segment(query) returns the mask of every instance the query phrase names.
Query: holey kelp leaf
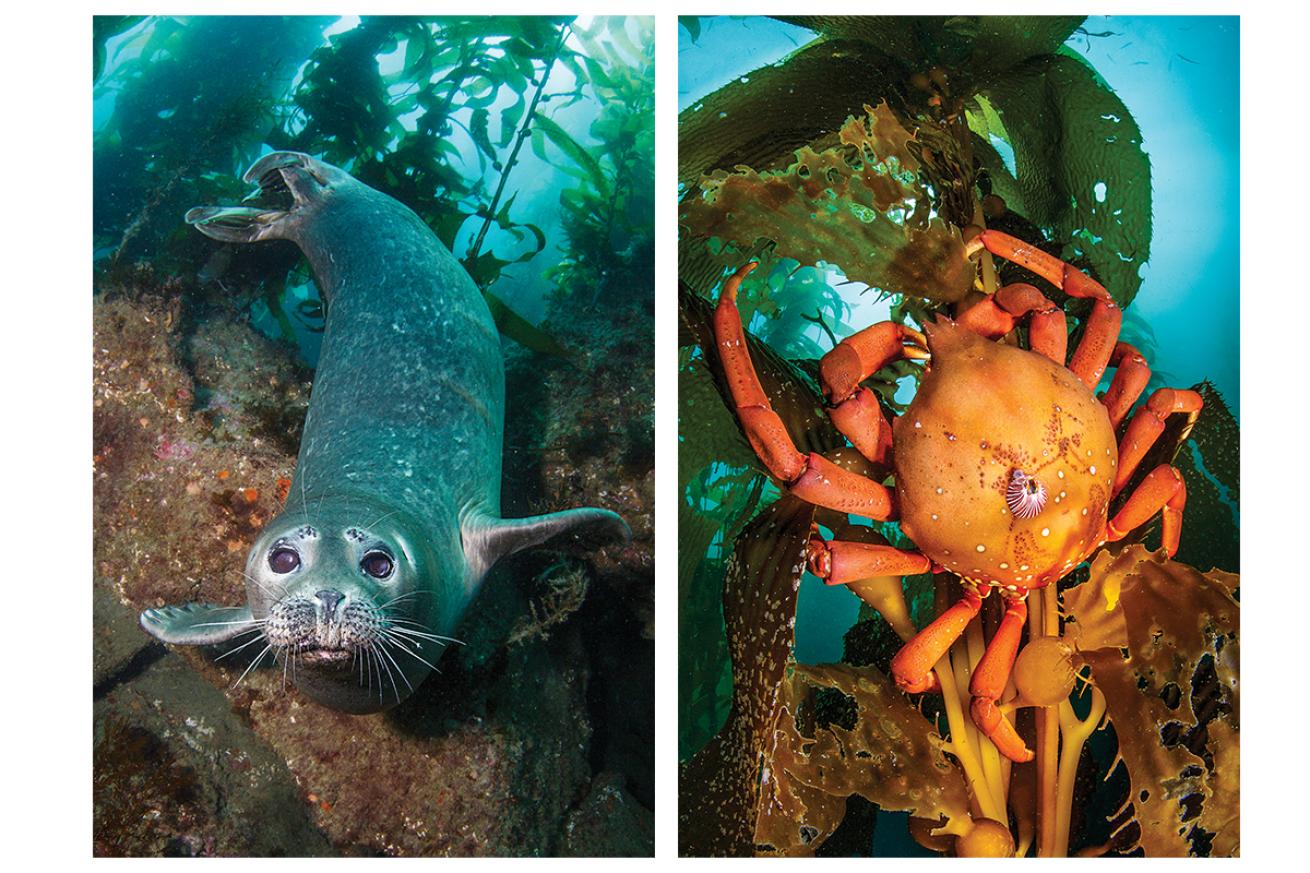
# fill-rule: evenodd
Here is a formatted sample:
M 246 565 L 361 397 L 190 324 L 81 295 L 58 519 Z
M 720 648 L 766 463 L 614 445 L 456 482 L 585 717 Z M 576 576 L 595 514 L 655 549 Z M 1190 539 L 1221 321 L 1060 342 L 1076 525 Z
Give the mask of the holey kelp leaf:
M 866 105 L 864 118 L 849 117 L 839 134 L 839 145 L 819 152 L 806 145 L 797 150 L 795 162 L 784 170 L 759 172 L 741 165 L 734 174 L 719 170 L 701 179 L 701 193 L 684 201 L 679 220 L 690 238 L 716 238 L 743 252 L 762 238 L 774 241 L 778 255 L 797 259 L 802 265 L 839 264 L 847 277 L 887 291 L 951 302 L 961 299 L 971 287 L 975 273 L 957 229 L 930 214 L 931 196 L 918 179 L 919 163 L 913 152 L 913 139 L 884 102 L 875 109 Z
M 770 773 L 790 778 L 779 782 L 801 783 L 844 798 L 857 793 L 886 811 L 903 812 L 930 819 L 964 820 L 969 814 L 969 796 L 960 771 L 943 755 L 942 740 L 934 727 L 877 668 L 836 664 L 810 666 L 796 665 L 792 672 L 786 717 L 792 721 L 778 732 L 790 739 L 783 755 L 776 752 Z M 842 718 L 825 723 L 816 709 L 820 689 L 836 689 L 844 701 Z
M 1034 57 L 978 83 L 978 90 L 998 113 L 1015 153 L 1017 186 L 1021 190 L 1026 217 L 1051 232 L 1053 238 L 1071 241 L 1065 259 L 1084 255 L 1119 305 L 1128 305 L 1141 285 L 1140 269 L 1149 257 L 1151 237 L 1151 191 L 1149 158 L 1143 150 L 1140 129 L 1121 100 L 1077 53 L 1064 46 L 1057 54 Z M 1004 173 L 1004 167 L 986 166 L 993 176 Z
M 788 495 L 767 508 L 737 537 L 724 579 L 723 604 L 733 675 L 733 698 L 728 720 L 709 744 L 681 766 L 679 786 L 679 852 L 686 856 L 748 856 L 755 853 L 755 830 L 761 807 L 761 772 L 768 761 L 785 689 L 784 678 L 793 645 L 796 596 L 805 566 L 806 547 L 814 514 L 814 506 Z M 841 813 L 821 808 L 809 826 L 829 833 L 835 827 Z M 777 780 L 770 781 L 768 790 L 778 792 Z M 829 802 L 834 806 L 843 802 L 835 798 Z
M 1142 829 L 1137 841 L 1148 856 L 1184 856 L 1202 851 L 1209 840 L 1209 855 L 1232 856 L 1238 851 L 1239 649 L 1238 638 L 1239 606 L 1233 595 L 1240 578 L 1218 570 L 1205 574 L 1134 544 L 1114 556 L 1104 550 L 1092 563 L 1089 581 L 1062 593 L 1070 630 L 1082 659 L 1092 667 L 1094 683 L 1104 694 L 1130 780 L 1134 817 Z
M 878 47 L 856 41 L 820 40 L 802 47 L 782 60 L 738 78 L 679 113 L 678 180 L 682 190 L 694 187 L 706 172 L 744 164 L 761 170 L 785 168 L 795 150 L 837 130 L 845 119 L 859 114 L 864 105 L 895 91 L 905 80 L 902 65 L 887 57 Z

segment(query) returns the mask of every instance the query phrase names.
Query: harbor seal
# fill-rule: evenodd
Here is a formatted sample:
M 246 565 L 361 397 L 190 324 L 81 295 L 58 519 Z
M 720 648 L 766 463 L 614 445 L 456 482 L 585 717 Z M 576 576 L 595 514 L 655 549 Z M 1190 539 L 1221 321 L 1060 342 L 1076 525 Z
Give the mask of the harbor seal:
M 504 374 L 498 335 L 487 305 L 466 271 L 415 212 L 343 171 L 305 154 L 277 151 L 258 160 L 242 178 L 259 186 L 259 200 L 278 199 L 284 207 L 198 207 L 185 220 L 213 239 L 238 243 L 283 239 L 294 241 L 308 258 L 326 307 L 326 323 L 296 467 L 286 506 L 264 529 L 251 548 L 245 569 L 247 605 L 186 604 L 145 610 L 139 619 L 146 632 L 167 643 L 260 646 L 251 668 L 270 653 L 303 692 L 323 705 L 353 713 L 381 712 L 405 699 L 431 671 L 490 567 L 502 556 L 557 538 L 627 539 L 631 532 L 617 513 L 589 507 L 516 520 L 500 518 Z

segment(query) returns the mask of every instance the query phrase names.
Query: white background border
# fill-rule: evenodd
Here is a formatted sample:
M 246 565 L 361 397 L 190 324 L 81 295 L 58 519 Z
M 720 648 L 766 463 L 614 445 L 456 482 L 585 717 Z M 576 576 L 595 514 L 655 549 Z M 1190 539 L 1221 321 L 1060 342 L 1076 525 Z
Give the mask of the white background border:
M 676 856 L 676 499 L 676 101 L 677 13 L 698 14 L 957 12 L 966 4 L 849 2 L 705 2 L 449 2 L 236 2 L 22 4 L 7 8 L 0 53 L 4 141 L 2 226 L 4 308 L 0 317 L 3 388 L 4 529 L 9 559 L 4 576 L 3 788 L 4 854 L 21 865 L 63 868 L 91 861 L 91 223 L 91 15 L 130 12 L 181 14 L 544 14 L 657 14 L 657 266 L 656 270 L 657 654 L 656 706 L 657 852 L 661 868 Z M 1242 793 L 1243 861 L 1296 858 L 1307 779 L 1303 716 L 1308 660 L 1293 643 L 1310 634 L 1302 616 L 1307 478 L 1307 345 L 1302 327 L 1309 284 L 1305 267 L 1306 13 L 1268 3 L 1044 2 L 972 4 L 974 13 L 1241 14 L 1243 167 L 1242 182 L 1242 432 L 1244 621 Z M 574 861 L 539 861 L 557 869 Z

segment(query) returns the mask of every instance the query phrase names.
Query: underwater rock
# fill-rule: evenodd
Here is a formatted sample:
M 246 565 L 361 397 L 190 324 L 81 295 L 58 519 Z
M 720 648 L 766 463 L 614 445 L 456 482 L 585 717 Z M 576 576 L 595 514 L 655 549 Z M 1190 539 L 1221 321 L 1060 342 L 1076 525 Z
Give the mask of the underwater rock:
M 602 772 L 595 777 L 586 796 L 568 815 L 559 852 L 560 856 L 583 857 L 651 857 L 654 851 L 654 817 L 651 811 L 640 804 L 626 791 L 622 776 L 611 772 Z
M 310 820 L 309 806 L 286 765 L 232 710 L 225 695 L 179 659 L 165 657 L 128 683 L 114 688 L 94 704 L 95 767 L 93 780 L 94 850 L 95 856 L 281 856 L 319 856 L 331 853 L 331 846 Z

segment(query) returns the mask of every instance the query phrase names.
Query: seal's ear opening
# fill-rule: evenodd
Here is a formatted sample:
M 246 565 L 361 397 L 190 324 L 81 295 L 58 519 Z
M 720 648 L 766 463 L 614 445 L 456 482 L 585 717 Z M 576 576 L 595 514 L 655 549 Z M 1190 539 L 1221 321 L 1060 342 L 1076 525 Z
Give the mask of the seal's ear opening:
M 211 645 L 224 642 L 253 629 L 257 626 L 248 606 L 234 607 L 225 607 L 207 603 L 189 603 L 177 606 L 170 605 L 143 611 L 140 616 L 140 624 L 147 633 L 163 642 L 190 645 Z
M 519 519 L 500 519 L 477 517 L 466 522 L 462 530 L 467 560 L 474 580 L 479 580 L 496 561 L 505 556 L 532 547 L 546 544 L 575 547 L 585 550 L 616 542 L 631 541 L 631 529 L 620 516 L 608 510 L 586 507 Z

